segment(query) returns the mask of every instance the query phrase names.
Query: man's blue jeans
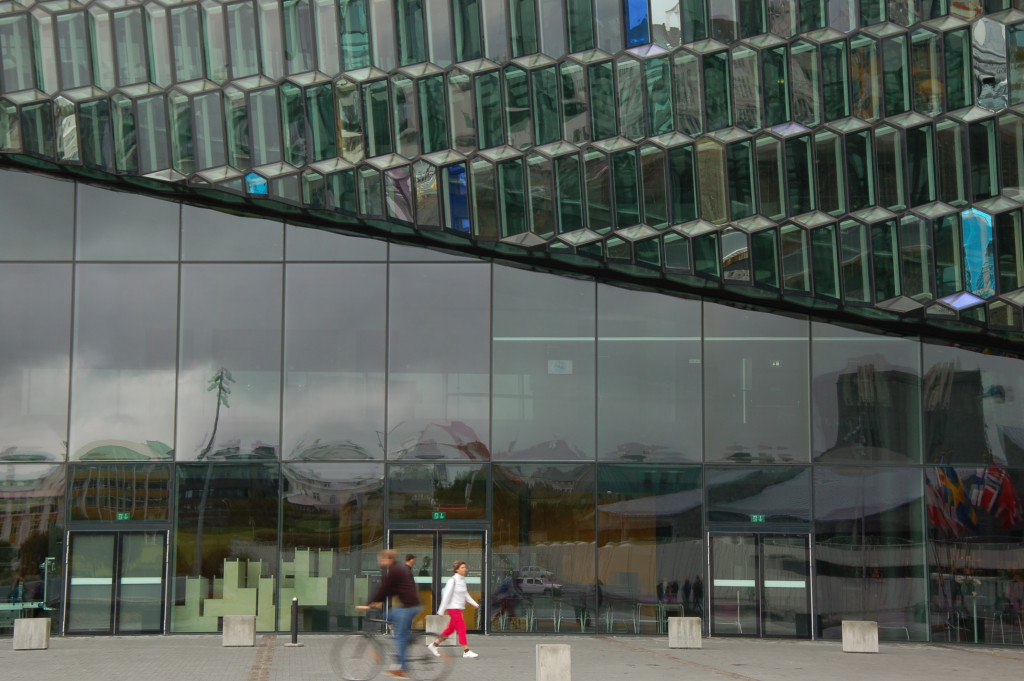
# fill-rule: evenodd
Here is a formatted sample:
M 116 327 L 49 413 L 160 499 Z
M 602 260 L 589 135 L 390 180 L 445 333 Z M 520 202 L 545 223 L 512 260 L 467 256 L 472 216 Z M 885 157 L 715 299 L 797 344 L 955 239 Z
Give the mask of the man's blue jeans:
M 407 670 L 407 649 L 411 624 L 416 615 L 423 609 L 420 605 L 410 607 L 392 607 L 388 613 L 387 618 L 394 626 L 396 657 L 400 669 Z

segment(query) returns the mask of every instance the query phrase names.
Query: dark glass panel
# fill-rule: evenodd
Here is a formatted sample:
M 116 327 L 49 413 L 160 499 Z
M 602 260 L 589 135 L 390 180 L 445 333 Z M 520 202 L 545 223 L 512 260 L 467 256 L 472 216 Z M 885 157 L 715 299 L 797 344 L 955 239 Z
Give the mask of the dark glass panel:
M 945 32 L 943 40 L 945 75 L 944 82 L 946 86 L 946 110 L 953 110 L 968 106 L 973 103 L 973 91 L 971 74 L 972 70 L 971 50 L 969 29 L 965 27 Z
M 889 468 L 816 466 L 814 474 L 816 609 L 819 613 L 818 636 L 828 639 L 841 638 L 842 619 L 878 621 L 880 639 L 928 640 L 926 598 L 924 515 L 922 471 L 918 468 Z
M 812 231 L 811 236 L 814 282 L 814 289 L 816 294 L 836 299 L 840 297 L 839 269 L 836 255 L 837 251 L 836 225 L 828 225 Z
M 170 464 L 135 463 L 131 464 L 77 464 L 70 467 L 69 516 L 70 521 L 107 522 L 139 521 L 146 522 L 170 522 L 171 515 L 172 474 Z
M 72 287 L 70 265 L 51 265 L 3 264 L 0 268 L 0 287 L 5 293 L 0 299 L 0 318 L 6 320 L 0 328 L 0 401 L 0 461 L 43 461 L 64 460 L 67 454 L 67 435 L 70 317 Z
M 598 458 L 610 461 L 659 463 L 701 460 L 701 338 L 699 302 L 601 285 L 598 289 L 598 392 L 601 396 L 598 406 Z
M 498 266 L 493 270 L 493 298 L 492 421 L 495 458 L 554 460 L 593 459 L 595 427 L 595 290 L 594 283 Z
M 366 602 L 370 594 L 370 582 L 378 577 L 375 556 L 384 541 L 384 464 L 360 463 L 336 464 L 306 463 L 283 465 L 281 557 L 282 567 L 279 602 L 289 604 L 294 597 L 299 599 L 299 630 L 321 632 L 352 630 L 358 621 L 355 606 Z M 281 607 L 278 618 L 278 630 L 290 628 L 289 608 Z
M 850 112 L 849 77 L 848 72 L 848 47 L 846 41 L 838 41 L 822 45 L 820 49 L 822 72 L 824 115 L 826 121 L 834 120 L 848 116 Z
M 592 0 L 567 0 L 566 4 L 568 36 L 568 53 L 574 53 L 595 48 L 594 11 Z
M 704 56 L 703 67 L 704 101 L 707 124 L 707 130 L 711 131 L 732 126 L 729 57 L 729 53 L 724 51 Z
M 539 51 L 539 40 L 537 24 L 537 15 L 536 0 L 510 0 L 509 7 L 511 22 L 511 30 L 512 56 L 517 57 L 533 54 Z
M 217 632 L 223 615 L 255 615 L 257 631 L 274 631 L 277 627 L 275 596 L 278 579 L 278 517 L 281 480 L 277 464 L 211 463 L 181 464 L 176 467 L 177 491 L 173 601 L 171 609 L 171 632 Z
M 611 156 L 612 178 L 616 212 L 615 224 L 616 228 L 622 228 L 634 225 L 640 222 L 639 194 L 640 190 L 637 163 L 636 150 L 617 152 Z
M 849 211 L 855 211 L 873 205 L 875 200 L 874 165 L 874 152 L 870 132 L 863 131 L 847 135 L 846 143 L 847 172 L 850 196 Z
M 0 205 L 4 218 L 0 222 L 0 260 L 70 260 L 72 255 L 74 216 L 74 199 L 76 184 L 21 172 L 0 171 Z
M 486 464 L 430 463 L 417 462 L 409 464 L 395 464 L 388 467 L 388 516 L 392 521 L 411 520 L 430 521 L 435 513 L 444 513 L 447 521 L 470 520 L 486 520 L 488 504 L 489 472 Z
M 697 198 L 695 188 L 695 175 L 693 146 L 688 145 L 673 148 L 668 151 L 669 192 L 671 204 L 671 224 L 677 224 L 697 219 Z
M 342 62 L 344 70 L 354 70 L 367 67 L 370 63 L 370 50 L 366 0 L 338 0 L 340 44 L 342 51 Z
M 595 579 L 595 523 L 594 519 L 595 465 L 549 464 L 493 466 L 492 551 L 492 593 L 500 593 L 499 579 L 506 576 L 519 580 L 523 598 L 536 604 L 548 605 L 533 599 L 547 595 L 541 590 L 527 594 L 522 588 L 527 578 L 542 579 L 551 584 L 550 595 L 558 597 L 562 613 L 562 630 L 595 633 L 601 603 L 598 583 Z
M 809 523 L 811 519 L 811 468 L 807 466 L 744 466 L 714 467 L 706 467 L 707 519 L 709 523 L 753 523 L 753 516 L 760 516 L 760 521 L 768 526 L 775 524 Z
M 390 267 L 388 335 L 389 339 L 388 414 L 387 446 L 389 458 L 427 461 L 440 459 L 469 460 L 488 459 L 489 369 L 489 267 L 481 265 L 394 265 Z M 436 291 L 446 291 L 439 299 Z
M 979 201 L 999 194 L 995 120 L 990 120 L 967 125 L 970 155 L 971 189 L 971 201 Z
M 1024 264 L 1021 259 L 1024 254 L 1024 245 L 1021 233 L 1021 216 L 1019 210 L 997 215 L 995 221 L 995 232 L 998 257 L 997 263 L 998 271 L 998 290 L 1004 292 L 1014 291 L 1024 285 Z
M 775 289 L 779 289 L 779 256 L 778 235 L 775 229 L 768 229 L 750 235 L 750 249 L 754 275 L 753 281 L 760 286 Z
M 797 292 L 810 292 L 811 258 L 811 246 L 809 242 L 808 232 L 795 225 L 790 224 L 782 227 L 780 231 L 780 255 L 782 263 L 782 284 L 785 290 Z
M 596 141 L 617 135 L 615 107 L 614 68 L 613 62 L 609 61 L 589 66 L 587 70 L 589 79 L 590 102 L 589 109 L 592 117 L 591 126 L 593 133 L 593 137 Z
M 789 84 L 787 51 L 785 46 L 780 46 L 762 52 L 762 65 L 765 105 L 765 125 L 770 127 L 790 121 L 789 106 Z
M 700 466 L 678 466 L 599 465 L 597 474 L 598 578 L 603 615 L 598 622 L 598 632 L 663 633 L 667 631 L 667 617 L 699 614 L 693 609 L 691 580 L 703 572 L 701 474 Z
M 808 363 L 808 325 L 806 319 L 738 309 L 721 305 L 704 303 L 704 354 L 705 461 L 781 463 L 807 461 L 809 452 Z
M 813 141 L 811 135 L 804 135 L 799 137 L 786 140 L 785 145 L 787 185 L 787 196 L 790 215 L 798 215 L 816 209 L 814 189 L 815 180 L 813 152 Z
M 921 377 L 918 341 L 866 333 L 820 323 L 812 323 L 811 363 L 814 373 L 812 380 L 812 444 L 815 460 L 825 463 L 908 464 L 921 462 L 920 420 L 921 406 Z
M 756 212 L 756 207 L 754 195 L 754 171 L 753 146 L 750 141 L 730 144 L 726 148 L 726 158 L 730 205 L 730 217 L 734 220 L 750 216 Z
M 909 110 L 911 105 L 910 98 L 910 78 L 909 59 L 907 53 L 907 35 L 902 35 L 882 40 L 881 47 L 882 73 L 885 101 L 885 116 L 892 116 Z
M 933 222 L 933 245 L 935 256 L 935 269 L 936 297 L 945 297 L 963 290 L 962 242 L 959 236 L 958 222 L 955 215 L 949 215 Z

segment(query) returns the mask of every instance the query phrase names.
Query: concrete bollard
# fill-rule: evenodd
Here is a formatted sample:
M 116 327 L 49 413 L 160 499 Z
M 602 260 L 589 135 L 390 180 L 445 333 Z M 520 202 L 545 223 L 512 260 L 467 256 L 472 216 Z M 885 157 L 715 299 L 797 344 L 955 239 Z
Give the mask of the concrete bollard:
M 434 641 L 437 637 L 447 626 L 450 619 L 448 615 L 427 615 L 425 619 L 425 643 L 428 644 Z
M 254 615 L 224 615 L 223 620 L 223 630 L 222 647 L 254 647 L 256 638 L 256 619 Z
M 669 648 L 702 648 L 702 620 L 698 617 L 669 617 L 668 623 Z
M 843 620 L 842 625 L 842 640 L 844 652 L 861 653 L 878 653 L 878 627 L 876 621 L 855 621 Z
M 536 644 L 536 681 L 571 681 L 571 657 L 569 644 Z
M 19 618 L 14 621 L 13 650 L 43 650 L 48 649 L 50 628 L 51 622 L 50 618 Z

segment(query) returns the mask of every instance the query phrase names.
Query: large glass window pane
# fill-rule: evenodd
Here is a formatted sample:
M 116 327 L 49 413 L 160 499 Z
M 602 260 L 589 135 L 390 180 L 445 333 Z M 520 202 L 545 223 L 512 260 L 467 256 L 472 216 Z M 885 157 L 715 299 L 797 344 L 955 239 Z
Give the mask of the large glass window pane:
M 32 32 L 29 23 L 31 18 L 26 13 L 3 17 L 0 21 L 0 76 L 2 80 L 3 91 L 9 93 L 29 89 L 35 86 Z
M 167 522 L 171 520 L 171 496 L 173 488 L 170 464 L 134 463 L 130 464 L 80 464 L 70 466 L 69 519 L 73 521 L 106 522 L 140 521 Z
M 171 631 L 176 632 L 217 632 L 224 615 L 255 615 L 257 631 L 274 631 L 277 627 L 275 600 L 278 570 L 278 520 L 280 476 L 277 464 L 210 463 L 177 465 L 177 489 L 173 605 L 171 609 Z
M 997 465 L 983 467 L 957 468 L 946 466 L 925 469 L 925 487 L 928 527 L 929 586 L 933 641 L 952 641 L 999 644 L 1016 643 L 1016 636 L 1021 630 L 1021 598 L 1015 558 L 1021 539 L 1021 500 L 1019 491 L 1024 483 L 1024 471 Z
M 812 443 L 814 460 L 826 463 L 907 464 L 921 462 L 920 402 L 921 398 L 919 345 L 916 340 L 865 333 L 815 321 L 812 325 L 811 363 L 814 373 L 812 381 Z
M 808 324 L 806 319 L 738 309 L 721 305 L 704 303 L 704 384 L 705 460 L 712 461 L 780 463 L 807 461 L 809 452 L 808 365 Z
M 561 630 L 595 633 L 601 599 L 595 580 L 594 529 L 595 470 L 593 465 L 567 464 L 494 466 L 493 475 L 492 593 L 499 593 L 502 579 L 546 578 L 553 586 L 562 614 Z M 555 607 L 553 603 L 535 600 L 540 594 L 530 594 L 532 602 L 523 604 L 535 610 L 539 604 L 545 609 Z
M 435 513 L 442 512 L 449 521 L 486 519 L 488 505 L 489 471 L 485 464 L 426 463 L 418 462 L 409 464 L 395 464 L 388 467 L 388 517 L 394 521 L 411 520 L 430 521 Z
M 371 463 L 325 464 L 308 464 L 284 464 L 283 470 L 281 558 L 282 563 L 280 603 L 290 603 L 293 597 L 299 598 L 299 629 L 305 631 L 328 631 L 351 630 L 358 620 L 355 606 L 367 602 L 371 592 L 369 583 L 380 574 L 376 568 L 376 554 L 384 543 L 384 465 Z M 278 630 L 289 629 L 290 614 L 287 608 L 279 608 Z
M 489 267 L 481 265 L 409 265 L 391 265 L 390 280 L 388 426 L 387 443 L 389 458 L 419 460 L 488 458 L 489 369 Z
M 923 346 L 925 453 L 927 463 L 947 463 L 1017 465 L 1024 464 L 1024 430 L 1020 425 L 1024 420 L 1024 367 L 1019 359 L 970 351 L 949 346 L 927 344 Z
M 703 573 L 701 471 L 699 466 L 668 467 L 627 465 L 599 465 L 597 474 L 598 546 L 598 580 L 604 612 L 598 623 L 598 631 L 631 633 L 667 633 L 668 617 L 699 614 L 692 605 L 692 580 Z
M 755 517 L 768 528 L 774 525 L 808 524 L 811 519 L 811 468 L 807 466 L 772 466 L 768 467 L 750 466 L 710 467 L 706 467 L 707 518 L 709 523 L 751 523 Z
M 142 265 L 80 265 L 76 272 L 75 317 L 70 446 L 71 458 L 91 461 L 173 459 L 176 351 L 175 332 L 177 317 L 177 265 Z
M 115 192 L 79 184 L 77 198 L 77 259 L 82 260 L 144 260 L 167 261 L 176 260 L 178 255 L 178 229 L 180 204 L 122 192 Z
M 700 304 L 696 301 L 632 291 L 610 286 L 599 286 L 598 292 L 598 392 L 602 396 L 598 406 L 598 458 L 611 461 L 644 462 L 701 461 L 701 351 Z
M 4 564 L 0 571 L 0 591 L 6 604 L 11 604 L 12 610 L 6 611 L 17 617 L 43 616 L 40 607 L 60 610 L 62 600 L 65 506 L 65 465 L 12 464 L 0 466 L 0 489 L 5 490 L 0 508 L 0 528 L 3 528 L 4 552 Z M 21 604 L 24 609 L 19 612 L 16 604 Z M 54 617 L 51 622 L 56 625 L 59 619 Z M 20 584 L 15 578 L 20 575 Z
M 0 331 L 0 460 L 46 461 L 63 460 L 66 456 L 68 396 L 70 319 L 68 313 L 71 308 L 71 274 L 69 265 L 2 264 L 0 268 L 0 289 L 5 292 L 0 298 L 0 316 L 4 321 Z
M 66 90 L 83 86 L 89 84 L 92 70 L 90 40 L 85 11 L 63 13 L 56 17 L 56 38 L 61 88 Z
M 200 264 L 182 266 L 180 326 L 180 365 L 178 398 L 177 455 L 178 460 L 206 459 L 275 458 L 279 436 L 281 305 L 281 267 L 272 265 Z
M 385 310 L 386 270 L 382 265 L 305 265 L 288 267 L 286 280 L 284 421 L 283 458 L 304 461 L 348 459 L 377 459 L 383 457 L 381 434 L 384 429 Z
M 0 222 L 0 260 L 69 260 L 72 254 L 74 216 L 73 212 L 76 184 L 20 172 L 0 171 L 0 205 L 4 218 Z
M 495 458 L 537 459 L 544 460 L 590 459 L 594 457 L 595 407 L 595 290 L 594 283 L 505 267 L 494 267 L 493 352 L 493 438 Z
M 188 205 L 182 207 L 182 259 L 189 261 L 266 261 L 281 260 L 283 249 L 283 227 L 282 222 L 237 216 Z
M 924 513 L 922 475 L 921 469 L 817 466 L 814 474 L 816 609 L 819 613 L 818 636 L 833 640 L 841 637 L 842 619 L 878 621 L 880 639 L 928 640 L 926 601 L 927 595 L 924 560 Z

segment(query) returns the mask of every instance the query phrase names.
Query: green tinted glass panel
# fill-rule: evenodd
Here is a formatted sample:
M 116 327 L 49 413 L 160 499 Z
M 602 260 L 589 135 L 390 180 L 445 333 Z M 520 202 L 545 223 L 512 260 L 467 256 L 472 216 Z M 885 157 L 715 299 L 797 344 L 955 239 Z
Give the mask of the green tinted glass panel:
M 949 215 L 935 222 L 933 226 L 933 236 L 935 267 L 936 297 L 944 297 L 963 290 L 963 278 L 960 253 L 961 247 L 958 224 L 955 215 Z
M 535 144 L 540 145 L 551 143 L 561 138 L 561 126 L 559 114 L 558 90 L 558 76 L 556 67 L 550 66 L 532 72 L 533 106 L 533 121 L 535 140 Z
M 247 167 L 250 162 L 250 148 L 248 132 L 248 107 L 244 93 L 235 90 L 226 93 L 225 104 L 227 155 L 228 162 L 235 167 L 242 168 Z
M 584 227 L 584 214 L 581 179 L 581 166 L 579 157 L 575 155 L 558 158 L 554 160 L 559 232 L 570 232 Z
M 720 262 L 717 235 L 713 233 L 694 238 L 692 243 L 694 262 L 694 272 L 699 275 L 716 279 L 720 277 Z
M 310 0 L 282 0 L 282 17 L 284 40 L 284 54 L 288 73 L 299 73 L 315 69 L 316 57 L 313 51 L 316 44 L 313 34 Z
M 765 125 L 769 127 L 790 121 L 788 87 L 789 83 L 787 51 L 785 46 L 781 46 L 762 52 L 762 61 L 763 81 L 765 100 Z
M 405 65 L 418 63 L 426 61 L 425 31 L 424 16 L 424 0 L 395 0 L 395 13 L 397 20 L 397 32 L 396 39 L 400 64 Z
M 909 177 L 909 191 L 910 205 L 915 206 L 930 202 L 936 199 L 935 164 L 934 143 L 931 125 L 907 130 L 906 136 Z
M 551 160 L 539 154 L 531 154 L 527 163 L 529 186 L 528 196 L 530 201 L 531 231 L 545 238 L 550 238 L 555 232 L 553 199 L 554 195 L 553 180 L 553 165 Z
M 787 225 L 780 230 L 780 253 L 782 264 L 782 285 L 787 291 L 806 292 L 810 290 L 810 281 L 808 233 L 795 225 Z
M 749 216 L 755 213 L 753 160 L 752 145 L 750 141 L 728 145 L 726 152 L 727 172 L 729 190 L 731 219 L 738 219 Z
M 676 126 L 680 131 L 690 135 L 697 135 L 703 130 L 702 119 L 703 108 L 700 84 L 700 66 L 698 58 L 694 55 L 680 51 L 673 58 L 673 80 L 676 108 Z
M 790 47 L 791 67 L 790 92 L 792 100 L 792 114 L 795 121 L 807 126 L 817 125 L 821 119 L 820 75 L 817 52 L 812 44 L 804 41 L 796 41 Z
M 850 66 L 852 94 L 852 111 L 853 115 L 871 122 L 880 116 L 881 94 L 878 42 L 868 36 L 862 35 L 852 39 L 850 45 Z
M 674 119 L 672 105 L 671 70 L 668 58 L 659 58 L 649 60 L 644 63 L 644 70 L 647 101 L 647 136 L 655 136 L 672 131 Z
M 493 165 L 483 160 L 477 160 L 471 165 L 473 200 L 472 207 L 474 232 L 479 238 L 498 239 L 499 231 L 497 194 L 495 186 L 495 173 Z
M 806 135 L 785 141 L 786 160 L 787 192 L 789 203 L 789 215 L 797 215 L 814 210 L 816 206 L 814 196 L 814 182 L 812 142 L 810 135 Z
M 875 289 L 875 301 L 879 302 L 900 295 L 901 290 L 898 272 L 897 256 L 898 252 L 896 228 L 892 220 L 872 225 L 871 230 L 873 270 Z
M 147 57 L 148 53 L 141 7 L 113 13 L 112 24 L 114 35 L 114 43 L 117 61 L 117 74 L 118 84 L 124 86 L 143 82 L 148 79 L 147 67 L 148 61 Z
M 785 214 L 786 210 L 784 184 L 786 175 L 782 150 L 782 142 L 774 137 L 765 136 L 757 139 L 756 144 L 756 157 L 759 186 L 760 210 L 761 214 L 773 220 L 780 220 Z
M 333 87 L 328 83 L 311 87 L 305 90 L 305 108 L 308 142 L 307 142 L 312 161 L 318 161 L 337 156 L 337 138 L 335 122 L 336 118 L 334 110 Z
M 846 141 L 848 183 L 850 195 L 850 204 L 849 209 L 853 211 L 872 205 L 874 201 L 874 158 L 872 142 L 868 130 L 848 135 Z
M 600 233 L 608 232 L 612 224 L 611 203 L 611 187 L 609 181 L 610 174 L 609 161 L 605 154 L 594 151 L 586 154 L 585 161 L 586 185 L 586 203 L 589 228 Z
M 841 241 L 840 260 L 842 264 L 842 274 L 843 296 L 848 302 L 869 302 L 870 298 L 869 246 L 866 226 L 853 221 L 845 221 L 840 227 L 841 231 L 840 236 Z
M 366 5 L 367 0 L 338 0 L 338 19 L 343 69 L 350 70 L 364 68 L 370 65 L 369 36 Z
M 755 233 L 750 236 L 750 244 L 755 284 L 768 288 L 779 289 L 779 284 L 778 253 L 777 254 L 778 237 L 774 228 Z
M 77 12 L 58 15 L 56 19 L 56 34 L 58 65 L 61 86 L 64 90 L 83 86 L 91 82 L 91 67 L 89 38 L 85 12 Z M 5 70 L 11 62 L 6 57 L 3 61 Z M 10 16 L 9 21 L 15 18 Z
M 476 118 L 478 125 L 478 136 L 480 148 L 489 148 L 505 143 L 504 128 L 502 112 L 501 79 L 497 71 L 475 76 Z
M 445 114 L 445 84 L 443 75 L 440 74 L 420 79 L 417 83 L 418 93 L 419 115 L 423 153 L 427 154 L 442 150 L 448 147 L 448 120 Z
M 682 37 L 682 43 L 689 43 L 708 38 L 708 28 L 707 11 L 704 0 L 680 0 L 679 5 L 681 13 Z
M 568 39 L 568 52 L 573 53 L 595 48 L 594 17 L 594 12 L 592 0 L 566 0 Z
M 698 141 L 696 145 L 697 166 L 698 170 L 700 217 L 715 224 L 721 224 L 729 219 L 728 212 L 729 197 L 725 146 L 709 138 L 705 138 Z
M 365 135 L 367 156 L 372 157 L 392 153 L 394 149 L 392 141 L 391 126 L 391 105 L 389 101 L 387 81 L 382 80 L 363 85 L 363 119 L 365 123 Z
M 526 71 L 514 66 L 508 66 L 504 72 L 505 98 L 508 144 L 516 148 L 526 149 L 533 143 L 532 136 L 530 94 Z
M 936 134 L 938 157 L 938 166 L 942 171 L 938 174 L 939 184 L 939 199 L 955 206 L 963 205 L 966 201 L 966 181 L 964 140 L 963 129 L 955 120 L 944 120 L 936 124 Z
M 166 100 L 162 95 L 138 99 L 137 108 L 138 113 L 136 135 L 139 163 L 139 169 L 141 173 L 149 173 L 170 167 L 170 153 L 168 139 L 168 126 Z
M 282 123 L 284 158 L 286 162 L 296 166 L 305 165 L 304 147 L 305 129 L 304 131 L 305 116 L 302 90 L 288 81 L 280 85 L 280 92 Z M 198 136 L 201 144 L 202 137 Z
M 903 35 L 885 39 L 881 42 L 882 56 L 882 68 L 884 88 L 885 115 L 890 116 L 910 110 L 909 60 L 907 54 L 907 37 Z
M 613 66 L 612 62 L 604 62 L 590 66 L 588 70 L 591 100 L 590 107 L 592 122 L 593 137 L 598 140 L 611 137 L 616 135 L 616 114 Z
M 464 153 L 472 150 L 477 146 L 476 123 L 476 105 L 473 92 L 472 79 L 468 74 L 453 72 L 448 77 L 448 107 L 447 118 L 450 123 L 453 146 L 456 150 Z
M 222 100 L 219 93 L 211 92 L 196 96 L 193 105 L 195 116 L 195 155 L 197 167 L 201 169 L 225 166 L 224 129 L 224 118 L 221 104 Z M 286 132 L 299 135 L 296 144 L 300 150 L 304 147 L 301 137 L 302 113 L 300 105 L 297 112 L 298 117 L 293 126 L 290 121 Z M 306 161 L 303 155 L 295 155 L 295 165 L 301 165 Z
M 136 121 L 132 100 L 124 97 L 115 96 L 112 100 L 113 105 L 111 111 L 114 134 L 115 156 L 115 166 L 118 171 L 125 172 L 138 172 L 137 152 Z
M 881 126 L 876 130 L 875 139 L 875 150 L 879 176 L 885 178 L 885 182 L 880 182 L 878 188 L 878 201 L 880 205 L 895 211 L 906 209 L 906 160 L 900 132 L 891 126 Z
M 502 217 L 502 238 L 514 235 L 527 231 L 527 208 L 524 187 L 523 162 L 521 158 L 500 163 L 497 167 L 498 175 L 499 206 Z
M 885 20 L 885 0 L 860 0 L 860 23 L 864 26 L 869 26 L 881 22 Z
M 969 124 L 968 131 L 970 158 L 972 200 L 977 201 L 992 197 L 998 193 L 998 170 L 997 165 L 995 123 L 992 119 L 984 122 Z
M 203 77 L 203 48 L 202 41 L 203 35 L 200 28 L 199 3 L 180 7 L 171 8 L 169 15 L 169 21 L 171 33 L 171 42 L 174 52 L 174 81 L 179 82 L 189 81 Z
M 761 35 L 766 32 L 765 13 L 764 0 L 739 0 L 740 37 L 745 38 Z
M 370 216 L 384 216 L 383 185 L 380 173 L 371 167 L 364 167 L 359 169 L 358 181 L 359 197 L 359 213 Z
M 637 87 L 642 84 L 642 73 L 640 63 L 634 59 L 624 58 L 617 63 L 617 95 L 619 115 L 619 135 L 638 142 L 645 134 L 644 98 L 638 96 Z
M 533 54 L 539 51 L 537 20 L 536 0 L 509 0 L 509 7 L 511 22 L 510 33 L 512 48 L 512 56 L 516 57 Z
M 845 171 L 846 163 L 842 153 L 841 138 L 832 132 L 820 132 L 814 136 L 817 187 L 818 193 L 818 210 L 837 216 L 845 212 L 846 208 Z
M 584 71 L 581 65 L 568 62 L 564 62 L 558 67 L 561 85 L 561 102 L 564 131 L 562 135 L 565 140 L 577 144 L 590 138 L 589 98 L 584 77 Z
M 393 118 L 397 148 L 395 152 L 408 158 L 418 155 L 419 151 L 420 132 L 418 128 L 418 114 L 417 98 L 415 86 L 411 79 L 399 76 L 392 78 Z
M 1021 236 L 1021 218 L 1019 209 L 1011 212 L 998 215 L 995 220 L 995 232 L 997 251 L 998 283 L 1000 292 L 1008 292 L 1013 291 L 1024 286 L 1024 265 Z
M 899 223 L 899 263 L 902 276 L 902 286 L 903 294 L 921 302 L 928 302 L 933 298 L 931 280 L 932 271 L 931 258 L 931 232 L 929 223 L 922 218 L 912 215 L 902 217 Z
M 971 69 L 970 37 L 967 28 L 963 28 L 944 33 L 944 55 L 946 98 L 946 105 L 948 110 L 953 110 L 968 106 L 973 103 L 973 92 L 970 79 Z
M 729 61 L 727 52 L 721 52 L 705 56 L 703 64 L 704 88 L 704 98 L 707 120 L 707 127 L 709 131 L 728 127 L 732 124 L 730 84 L 729 79 Z
M 659 147 L 649 145 L 641 148 L 641 168 L 644 211 L 643 222 L 648 225 L 656 227 L 665 226 L 668 222 L 668 210 L 666 188 L 666 163 L 664 151 Z
M 682 235 L 674 234 L 669 234 L 664 237 L 663 241 L 665 257 L 665 267 L 672 270 L 685 271 L 690 271 L 690 240 Z
M 227 31 L 232 77 L 237 79 L 257 73 L 259 69 L 258 41 L 256 37 L 256 29 L 253 6 L 251 2 L 230 3 L 227 7 Z
M 458 0 L 451 5 L 454 13 L 455 43 L 455 60 L 459 62 L 482 58 L 483 54 L 483 41 L 481 29 L 481 15 L 480 0 Z
M 617 153 L 612 155 L 613 184 L 615 200 L 616 215 L 615 224 L 617 228 L 632 226 L 640 222 L 639 207 L 639 186 L 637 172 L 637 161 L 635 149 Z
M 743 47 L 733 49 L 731 54 L 732 64 L 732 87 L 734 118 L 734 125 L 749 131 L 755 131 L 761 127 L 761 99 L 763 94 L 760 85 L 760 63 L 757 51 Z
M 105 99 L 82 103 L 79 108 L 79 124 L 81 152 L 82 161 L 86 164 L 103 168 L 113 167 L 113 151 L 111 143 L 109 102 Z
M 836 225 L 829 225 L 812 231 L 811 236 L 814 288 L 816 294 L 833 298 L 839 298 L 839 273 L 836 254 Z
M 942 82 L 940 44 L 938 35 L 926 30 L 919 30 L 913 34 L 911 41 L 911 63 L 913 106 L 917 110 L 930 115 L 939 115 L 943 106 L 942 95 L 944 88 Z
M 172 92 L 169 98 L 169 116 L 171 124 L 170 129 L 172 168 L 183 174 L 190 174 L 195 171 L 193 148 L 192 144 L 193 134 L 191 114 L 188 99 L 179 93 Z M 254 136 L 254 144 L 257 138 Z
M 847 44 L 844 40 L 822 45 L 820 49 L 822 72 L 824 115 L 826 121 L 834 120 L 848 116 L 850 112 L 848 62 Z
M 695 220 L 697 216 L 697 207 L 695 187 L 695 175 L 693 146 L 688 145 L 673 148 L 668 151 L 669 193 L 671 209 L 671 223 L 677 224 Z
M 800 18 L 799 22 L 800 32 L 809 32 L 824 27 L 826 20 L 826 10 L 824 0 L 799 0 Z
M 1024 104 L 1024 24 L 1015 24 L 1007 28 L 1007 55 L 1009 98 L 1010 105 Z

